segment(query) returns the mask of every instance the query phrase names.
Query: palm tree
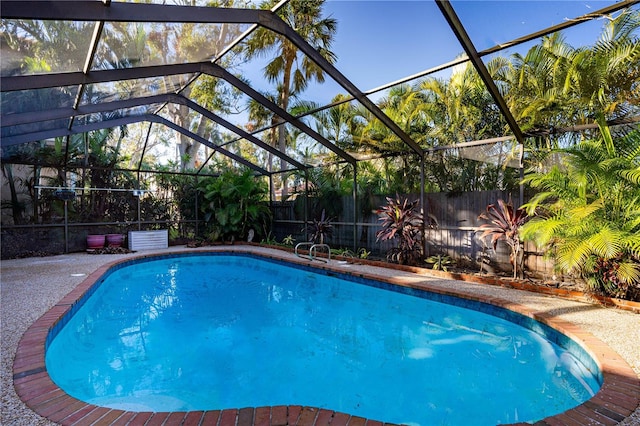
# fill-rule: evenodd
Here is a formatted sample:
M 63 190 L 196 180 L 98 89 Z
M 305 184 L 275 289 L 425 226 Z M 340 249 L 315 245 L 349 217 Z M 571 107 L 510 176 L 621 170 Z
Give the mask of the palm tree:
M 637 129 L 623 137 L 613 138 L 601 114 L 598 120 L 601 134 L 598 138 L 584 141 L 573 147 L 558 150 L 564 157 L 564 162 L 547 173 L 537 173 L 527 176 L 524 181 L 540 191 L 524 207 L 530 215 L 534 216 L 521 230 L 523 238 L 534 240 L 539 247 L 550 247 L 557 269 L 564 273 L 575 274 L 586 280 L 589 290 L 621 297 L 640 291 L 640 131 Z
M 246 130 L 250 132 L 263 128 L 268 128 L 266 135 L 262 137 L 262 140 L 272 146 L 275 146 L 277 141 L 277 116 L 271 111 L 255 100 L 250 100 L 248 107 L 248 116 L 249 122 L 246 126 Z M 267 170 L 273 171 L 273 154 L 269 152 L 267 155 Z M 263 93 L 264 97 L 273 102 L 277 96 L 272 93 Z M 275 188 L 271 186 L 272 198 L 275 193 Z
M 567 70 L 562 90 L 584 109 L 585 118 L 593 119 L 594 112 L 602 112 L 609 119 L 625 116 L 640 105 L 640 96 L 634 88 L 640 78 L 640 38 L 638 32 L 640 28 L 640 11 L 629 9 L 623 11 L 617 16 L 607 21 L 599 38 L 593 47 L 577 49 L 571 57 L 571 63 Z
M 444 145 L 453 145 L 480 139 L 505 135 L 506 124 L 474 68 L 468 65 L 457 66 L 449 80 L 430 78 L 420 81 L 416 88 L 421 95 L 422 104 L 417 104 L 418 111 L 411 115 L 421 114 L 426 135 L 423 145 L 427 148 L 437 148 Z M 463 151 L 454 152 L 453 151 L 434 153 L 429 170 L 429 181 L 435 182 L 438 190 L 445 191 L 466 191 L 492 189 L 502 186 L 507 186 L 512 179 L 507 178 L 509 172 L 500 166 L 465 159 Z M 482 149 L 488 154 L 489 146 Z
M 313 114 L 313 116 L 316 120 L 316 131 L 329 140 L 334 141 L 339 148 L 353 151 L 357 150 L 354 140 L 354 136 L 358 134 L 361 123 L 357 116 L 357 108 L 350 102 L 344 102 L 350 97 L 346 95 L 340 94 L 333 98 L 331 102 L 337 104 L 332 107 Z M 295 113 L 299 110 L 301 114 L 316 108 L 320 106 L 313 103 L 306 102 L 299 105 L 303 108 L 294 109 Z
M 246 53 L 249 58 L 273 54 L 273 59 L 265 66 L 265 77 L 271 82 L 276 84 L 278 92 L 278 105 L 287 112 L 289 106 L 290 98 L 301 94 L 312 80 L 324 82 L 324 72 L 318 65 L 307 57 L 301 55 L 297 47 L 284 36 L 270 31 L 264 28 L 258 28 L 248 42 L 246 46 Z M 335 19 L 321 17 L 324 0 L 292 0 L 278 11 L 279 16 L 324 57 L 330 63 L 335 62 L 335 55 L 329 50 L 336 30 L 337 23 Z M 280 125 L 278 132 L 278 148 L 284 153 L 286 146 L 286 134 L 284 125 Z M 276 0 L 266 0 L 259 6 L 263 9 L 273 8 L 277 2 Z M 283 198 L 286 198 L 286 182 L 283 182 Z M 283 119 L 278 117 L 279 122 L 284 123 Z
M 626 115 L 639 104 L 640 98 L 633 86 L 640 78 L 640 41 L 637 33 L 640 26 L 640 11 L 628 9 L 623 11 L 617 16 L 609 19 L 595 45 L 575 48 L 568 44 L 563 34 L 559 32 L 543 37 L 540 43 L 529 49 L 525 55 L 515 54 L 510 58 L 498 57 L 489 62 L 488 67 L 503 92 L 510 109 L 524 131 L 544 130 L 592 122 L 597 113 L 603 112 L 608 119 Z M 558 144 L 558 139 L 536 140 L 538 147 L 545 146 L 554 149 Z
M 628 9 L 608 19 L 598 40 L 593 46 L 582 46 L 575 48 L 568 44 L 563 34 L 559 32 L 542 38 L 541 42 L 529 49 L 524 56 L 516 54 L 510 58 L 498 57 L 489 62 L 488 67 L 502 91 L 511 110 L 523 130 L 529 132 L 546 131 L 539 136 L 526 140 L 528 161 L 543 161 L 550 149 L 574 145 L 580 142 L 582 135 L 575 133 L 547 134 L 546 130 L 592 123 L 598 114 L 603 114 L 609 120 L 630 115 L 637 115 L 639 100 L 638 91 L 633 87 L 640 78 L 640 42 L 637 31 L 640 25 L 640 12 Z
M 569 103 L 563 90 L 566 73 L 575 52 L 574 48 L 567 43 L 562 33 L 558 32 L 542 38 L 541 42 L 529 49 L 525 55 L 514 54 L 510 60 L 500 57 L 496 58 L 490 62 L 489 67 L 493 71 L 494 78 L 505 88 L 505 99 L 523 131 L 531 131 L 553 127 L 561 127 L 567 125 L 569 119 L 573 118 L 571 113 L 567 111 Z
M 428 129 L 425 115 L 422 107 L 425 105 L 422 93 L 407 84 L 403 84 L 391 88 L 386 96 L 378 101 L 378 106 L 409 135 L 420 144 L 425 139 L 424 134 Z M 367 131 L 381 136 L 374 138 L 373 144 L 377 146 L 377 150 L 385 152 L 400 152 L 408 150 L 405 144 L 400 139 L 376 118 L 368 122 Z

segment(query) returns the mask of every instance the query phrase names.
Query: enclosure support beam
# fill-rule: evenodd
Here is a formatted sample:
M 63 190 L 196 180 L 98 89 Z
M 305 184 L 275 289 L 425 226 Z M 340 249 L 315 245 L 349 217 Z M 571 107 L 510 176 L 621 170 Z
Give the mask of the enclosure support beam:
M 138 231 L 142 230 L 141 229 L 141 204 L 140 199 L 142 195 L 139 195 L 136 197 L 137 201 L 137 213 Z
M 158 116 L 153 115 L 151 116 L 146 116 L 144 120 L 152 121 L 169 127 L 185 135 L 190 138 L 195 140 L 236 161 L 263 175 L 269 175 L 268 171 L 244 159 L 244 158 L 216 145 L 210 141 L 170 121 Z
M 26 17 L 30 19 L 48 20 L 125 22 L 174 23 L 248 24 L 261 23 L 268 19 L 272 12 L 268 10 L 235 8 L 219 8 L 199 6 L 191 6 L 111 2 L 107 4 L 93 0 L 60 1 L 54 0 L 2 0 L 2 12 L 3 18 L 12 19 L 22 19 Z
M 123 80 L 137 79 L 196 73 L 203 72 L 203 68 L 211 64 L 208 62 L 199 62 L 195 63 L 173 64 L 130 68 L 125 68 L 101 70 L 95 70 L 85 74 L 80 71 L 72 72 L 27 75 L 3 77 L 0 83 L 0 91 L 5 92 L 49 88 L 67 86 L 83 85 Z
M 522 183 L 525 176 L 524 167 L 524 144 L 519 145 L 520 150 L 519 157 L 519 175 L 520 179 L 519 188 L 519 207 L 524 204 L 524 184 Z
M 269 175 L 268 171 L 223 148 L 200 136 L 166 119 L 155 115 L 148 114 L 146 115 L 132 116 L 112 120 L 97 122 L 85 125 L 76 126 L 70 130 L 66 129 L 58 129 L 21 135 L 11 136 L 3 139 L 3 144 L 9 145 L 40 140 L 79 133 L 83 133 L 106 128 L 111 128 L 134 123 L 146 121 L 161 124 L 173 129 L 234 160 L 242 164 L 263 175 Z
M 339 84 L 351 95 L 356 99 L 370 112 L 387 127 L 417 154 L 422 154 L 422 148 L 395 122 L 388 116 L 354 84 L 292 28 L 288 25 L 279 17 L 274 12 L 267 22 L 260 22 L 264 27 L 284 36 L 306 55 L 334 80 Z
M 202 70 L 209 75 L 223 79 L 244 93 L 263 106 L 276 114 L 285 121 L 283 124 L 289 123 L 297 128 L 319 143 L 327 148 L 346 161 L 352 164 L 356 162 L 355 158 L 324 137 L 297 118 L 293 116 L 276 104 L 254 89 L 243 81 L 232 74 L 222 67 L 216 64 L 210 64 Z
M 275 198 L 274 189 L 273 176 L 271 173 L 268 177 L 268 182 L 269 202 L 269 206 L 272 212 L 273 212 Z M 271 223 L 271 227 L 273 230 L 274 219 L 273 221 L 273 216 L 272 214 Z
M 195 235 L 196 239 L 199 235 L 199 212 L 198 193 L 199 193 L 196 189 L 194 198 L 195 200 Z M 198 188 L 198 176 L 194 176 L 195 185 L 195 188 Z
M 68 200 L 64 199 L 64 233 L 65 249 L 65 253 L 68 254 L 69 252 L 69 236 L 68 215 Z
M 304 234 L 305 242 L 307 239 L 307 232 L 306 230 L 308 225 L 309 205 L 309 174 L 307 169 L 304 170 L 305 182 L 304 205 L 303 212 L 304 210 L 304 224 L 303 228 L 304 230 Z
M 352 194 L 354 207 L 353 208 L 353 250 L 354 254 L 357 253 L 357 224 L 358 214 L 357 216 L 358 210 L 357 201 L 358 197 L 357 186 L 357 162 L 353 166 L 353 189 Z
M 146 135 L 144 144 L 140 155 L 140 159 L 138 163 L 137 169 L 138 171 L 138 189 L 139 187 L 140 173 L 147 148 L 150 136 L 153 123 L 149 123 L 149 124 Z
M 181 95 L 173 94 L 163 94 L 144 97 L 134 98 L 98 104 L 91 104 L 80 106 L 76 108 L 62 108 L 43 111 L 12 114 L 2 121 L 2 127 L 21 124 L 27 124 L 32 122 L 65 119 L 79 115 L 84 115 L 123 109 L 160 103 L 173 103 L 184 105 L 208 118 L 239 136 L 262 148 L 300 169 L 308 167 L 273 147 L 267 144 L 241 128 L 236 126 L 219 116 Z
M 186 105 L 186 106 L 210 119 L 230 131 L 238 135 L 290 164 L 300 169 L 306 168 L 307 166 L 301 163 L 274 147 L 264 142 L 241 128 L 236 126 L 219 116 L 204 108 L 192 101 L 180 95 L 169 95 L 170 102 L 173 102 Z
M 422 219 L 422 223 L 421 234 L 423 245 L 423 253 L 425 258 L 429 255 L 428 250 L 428 246 L 426 236 L 426 227 L 428 223 L 427 216 L 428 218 L 428 210 L 425 204 L 426 197 L 425 196 L 425 156 L 422 156 L 420 164 L 420 204 Z
M 274 201 L 274 195 L 273 176 L 271 175 L 269 175 L 268 186 L 269 184 L 269 202 L 271 206 L 273 205 Z

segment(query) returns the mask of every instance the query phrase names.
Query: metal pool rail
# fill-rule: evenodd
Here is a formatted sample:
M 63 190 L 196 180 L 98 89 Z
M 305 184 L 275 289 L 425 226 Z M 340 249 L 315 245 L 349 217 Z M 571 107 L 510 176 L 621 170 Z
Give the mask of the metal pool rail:
M 318 244 L 311 242 L 301 242 L 296 245 L 294 251 L 296 256 L 302 258 L 306 258 L 310 260 L 318 260 L 327 263 L 331 258 L 331 252 L 330 247 L 326 244 Z M 327 260 L 321 258 L 317 258 L 317 252 L 318 248 L 326 250 L 327 254 Z M 307 255 L 299 253 L 299 247 L 309 247 L 308 252 L 309 254 Z

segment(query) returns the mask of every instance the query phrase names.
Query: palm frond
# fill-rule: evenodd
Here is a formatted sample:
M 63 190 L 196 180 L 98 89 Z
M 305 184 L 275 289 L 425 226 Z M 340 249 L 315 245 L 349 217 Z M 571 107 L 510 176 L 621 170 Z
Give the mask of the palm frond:
M 631 284 L 640 285 L 640 263 L 636 261 L 627 261 L 625 262 L 620 262 L 618 265 L 617 274 L 617 278 L 622 282 L 627 284 Z
M 638 185 L 640 185 L 640 166 L 636 168 L 635 169 L 623 170 L 619 172 L 619 176 L 627 180 L 631 183 Z
M 599 199 L 587 205 L 580 205 L 572 208 L 567 211 L 567 215 L 570 219 L 572 221 L 583 223 L 585 219 L 592 216 L 603 208 L 603 201 Z
M 566 220 L 560 217 L 555 216 L 550 218 L 544 218 L 534 217 L 521 227 L 521 235 L 524 240 L 534 241 L 539 247 L 544 247 L 556 240 L 559 234 L 559 230 L 565 226 Z
M 637 259 L 640 259 L 640 233 L 636 232 L 629 233 L 623 242 L 624 247 L 625 251 L 629 253 L 629 254 Z
M 559 269 L 570 273 L 573 272 L 582 270 L 586 260 L 591 252 L 590 247 L 585 241 L 575 240 L 566 241 L 561 245 L 557 247 L 556 256 L 556 264 Z
M 610 259 L 617 256 L 622 250 L 624 245 L 621 238 L 622 234 L 606 227 L 603 228 L 597 233 L 593 235 L 584 242 L 590 249 L 590 253 L 604 259 Z

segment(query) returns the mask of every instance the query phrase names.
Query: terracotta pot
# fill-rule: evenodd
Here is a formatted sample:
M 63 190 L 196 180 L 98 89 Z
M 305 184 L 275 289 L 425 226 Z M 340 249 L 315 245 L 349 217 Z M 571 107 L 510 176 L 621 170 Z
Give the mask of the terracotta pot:
M 121 234 L 107 234 L 106 238 L 107 240 L 107 246 L 112 247 L 119 247 L 122 245 L 124 238 L 125 237 Z
M 87 248 L 90 249 L 100 249 L 104 247 L 105 243 L 105 235 L 87 235 Z

